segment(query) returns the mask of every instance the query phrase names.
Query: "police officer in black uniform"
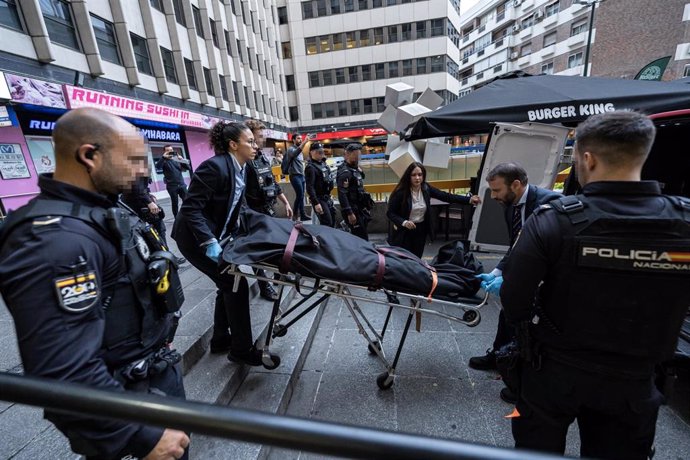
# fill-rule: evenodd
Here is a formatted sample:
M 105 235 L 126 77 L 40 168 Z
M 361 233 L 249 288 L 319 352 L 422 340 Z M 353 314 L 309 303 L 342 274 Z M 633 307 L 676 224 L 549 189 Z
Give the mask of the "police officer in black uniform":
M 343 217 L 352 234 L 368 240 L 367 226 L 371 218 L 371 210 L 373 206 L 373 202 L 370 195 L 365 191 L 364 186 L 365 173 L 359 168 L 359 161 L 361 154 L 361 144 L 353 143 L 346 146 L 344 157 L 345 161 L 338 167 L 337 175 L 337 179 L 338 196 Z
M 249 120 L 244 123 L 253 133 L 256 145 L 256 155 L 254 160 L 248 162 L 245 194 L 247 205 L 253 210 L 274 217 L 275 213 L 274 207 L 278 198 L 284 204 L 288 218 L 292 218 L 292 209 L 280 186 L 273 176 L 271 162 L 267 160 L 262 151 L 265 144 L 265 138 L 263 134 L 265 127 L 261 122 L 254 120 Z M 261 297 L 267 300 L 276 300 L 279 296 L 270 283 L 260 279 L 258 283 Z M 257 274 L 265 276 L 264 270 L 258 270 Z
M 330 169 L 325 159 L 325 152 L 321 143 L 312 143 L 310 147 L 310 159 L 305 168 L 306 193 L 314 211 L 318 216 L 319 224 L 334 227 L 336 214 L 334 204 L 330 194 L 334 184 Z
M 527 221 L 507 263 L 500 295 L 507 320 L 518 326 L 523 369 L 517 409 L 520 415 L 511 420 L 516 447 L 564 453 L 568 426 L 577 418 L 581 440 L 581 456 L 591 458 L 636 460 L 648 458 L 653 445 L 657 415 L 662 399 L 653 382 L 654 366 L 672 355 L 682 320 L 690 303 L 690 202 L 683 198 L 662 195 L 657 181 L 641 181 L 641 171 L 656 134 L 651 120 L 635 112 L 614 112 L 592 116 L 576 129 L 575 167 L 583 187 L 582 194 L 560 198 L 540 207 Z
M 134 127 L 119 117 L 94 109 L 75 109 L 57 120 L 53 133 L 56 161 L 55 173 L 39 176 L 40 194 L 27 205 L 11 213 L 0 231 L 0 290 L 14 321 L 25 374 L 119 391 L 126 390 L 149 392 L 184 398 L 181 372 L 177 365 L 181 355 L 169 348 L 175 325 L 175 315 L 183 299 L 173 257 L 145 224 L 133 214 L 116 205 L 117 194 L 132 186 L 133 178 L 148 175 L 147 151 L 143 139 Z M 45 415 L 69 440 L 73 450 L 91 459 L 147 458 L 152 459 L 184 458 L 189 437 L 180 431 L 73 414 L 56 413 L 46 410 Z

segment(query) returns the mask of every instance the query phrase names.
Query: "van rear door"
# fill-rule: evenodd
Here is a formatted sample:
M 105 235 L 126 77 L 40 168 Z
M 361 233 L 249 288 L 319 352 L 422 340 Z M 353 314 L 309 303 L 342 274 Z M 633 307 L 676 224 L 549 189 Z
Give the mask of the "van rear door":
M 530 184 L 549 189 L 553 187 L 570 129 L 565 127 L 535 123 L 496 123 L 488 140 L 478 176 L 478 194 L 483 202 L 475 209 L 469 239 L 473 250 L 504 252 L 508 249 L 509 235 L 504 216 L 504 207 L 491 198 L 491 192 L 485 179 L 489 171 L 498 164 L 508 162 L 516 162 L 523 166 L 527 172 Z

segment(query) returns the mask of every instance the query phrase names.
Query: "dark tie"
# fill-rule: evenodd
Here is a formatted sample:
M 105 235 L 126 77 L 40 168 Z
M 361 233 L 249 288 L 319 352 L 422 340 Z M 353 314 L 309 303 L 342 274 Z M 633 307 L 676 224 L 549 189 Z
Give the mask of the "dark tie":
M 511 239 L 510 243 L 513 244 L 517 238 L 522 228 L 522 216 L 521 211 L 524 204 L 518 204 L 513 206 L 513 211 L 511 231 Z

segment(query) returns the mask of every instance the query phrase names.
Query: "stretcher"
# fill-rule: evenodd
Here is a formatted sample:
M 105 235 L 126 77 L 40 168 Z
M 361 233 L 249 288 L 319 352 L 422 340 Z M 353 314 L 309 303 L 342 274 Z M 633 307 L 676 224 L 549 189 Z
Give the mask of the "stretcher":
M 262 264 L 251 264 L 251 270 L 243 270 L 236 264 L 229 264 L 222 271 L 223 275 L 234 276 L 234 290 L 238 288 L 241 276 L 270 282 L 277 285 L 279 297 L 274 301 L 266 333 L 264 338 L 262 361 L 265 368 L 274 369 L 281 363 L 271 358 L 270 347 L 273 339 L 285 336 L 291 326 L 332 297 L 341 299 L 350 313 L 358 331 L 366 340 L 369 353 L 376 356 L 385 367 L 385 371 L 377 376 L 376 383 L 381 390 L 389 389 L 394 383 L 396 370 L 413 318 L 417 317 L 418 325 L 422 315 L 433 315 L 472 327 L 477 326 L 481 320 L 481 308 L 487 304 L 488 294 L 481 298 L 465 298 L 460 301 L 452 301 L 437 299 L 427 295 L 393 292 L 384 288 L 375 289 L 370 287 L 331 280 L 311 278 L 298 274 L 281 273 L 279 267 Z M 396 308 L 408 311 L 404 328 L 392 361 L 387 357 L 382 344 L 393 312 Z M 379 333 L 357 302 L 380 305 L 387 308 L 386 318 Z M 292 286 L 292 295 L 301 297 L 295 304 L 284 310 L 280 307 L 286 294 L 284 288 Z M 382 291 L 386 296 L 386 300 L 368 297 L 363 294 L 367 291 Z M 442 306 L 458 310 L 458 316 L 434 309 Z M 265 276 L 255 274 L 256 269 L 264 270 Z M 274 279 L 273 274 L 280 274 L 279 279 Z

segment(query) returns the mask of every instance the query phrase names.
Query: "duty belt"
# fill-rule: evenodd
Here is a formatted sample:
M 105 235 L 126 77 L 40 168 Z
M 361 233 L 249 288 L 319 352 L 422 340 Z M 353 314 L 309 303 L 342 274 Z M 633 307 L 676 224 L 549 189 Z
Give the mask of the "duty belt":
M 133 362 L 122 367 L 116 371 L 114 377 L 123 384 L 135 383 L 143 381 L 154 375 L 160 374 L 168 368 L 180 362 L 182 357 L 176 350 L 172 350 L 166 347 L 161 348 L 161 349 L 145 358 Z

